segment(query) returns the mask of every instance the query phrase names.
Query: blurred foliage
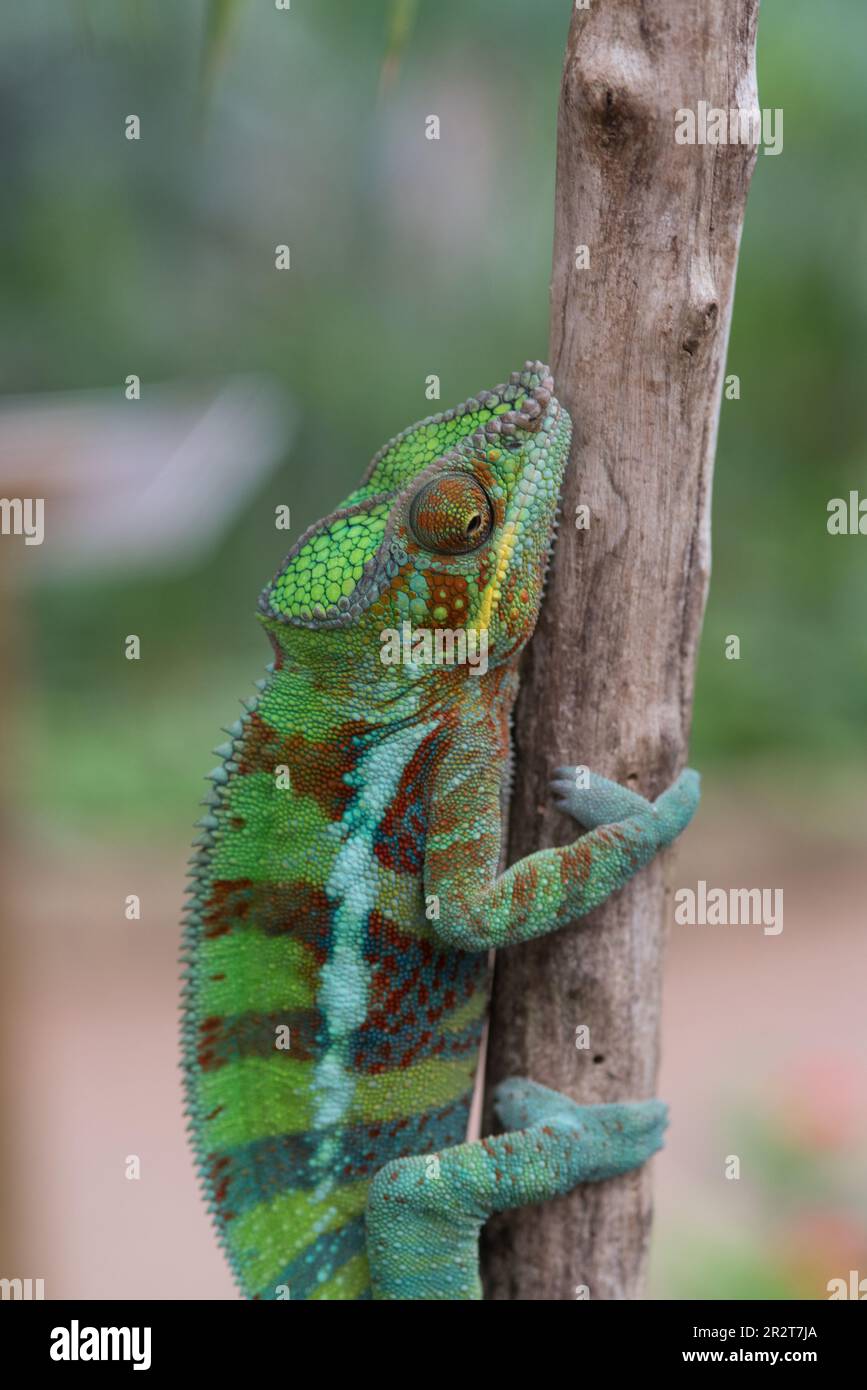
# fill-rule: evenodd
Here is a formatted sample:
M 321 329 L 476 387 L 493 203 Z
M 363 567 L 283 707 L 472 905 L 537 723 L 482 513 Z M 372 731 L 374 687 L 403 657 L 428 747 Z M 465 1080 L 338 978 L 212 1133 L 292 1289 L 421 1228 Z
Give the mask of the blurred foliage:
M 765 1094 L 745 1093 L 734 1107 L 724 1109 L 718 1133 L 709 1136 L 702 1169 L 718 1173 L 716 1188 L 690 1193 L 690 1209 L 658 1230 L 654 1246 L 650 1296 L 661 1298 L 725 1300 L 730 1299 L 788 1300 L 828 1298 L 831 1279 L 849 1280 L 850 1270 L 867 1271 L 867 1203 L 863 1187 L 864 1136 L 853 1069 L 844 1061 L 829 1059 L 821 1068 L 807 1062 Z M 724 1177 L 722 1156 L 745 1156 L 738 1178 Z M 851 1097 L 839 1096 L 829 1115 L 828 1090 L 843 1092 L 851 1086 Z
M 252 614 L 257 593 L 282 555 L 279 532 L 270 542 L 274 503 L 289 502 L 299 530 L 340 500 L 383 440 L 427 411 L 424 377 L 439 373 L 444 407 L 501 378 L 522 360 L 546 353 L 557 95 L 570 6 L 566 1 L 432 0 L 294 0 L 289 11 L 248 4 L 209 6 L 172 0 L 34 0 L 5 14 L 0 83 L 5 181 L 2 368 L 8 390 L 24 393 L 117 385 L 133 370 L 147 383 L 264 370 L 283 382 L 302 412 L 302 430 L 283 466 L 206 566 L 172 579 L 132 573 L 44 588 L 31 600 L 25 626 L 30 697 L 23 715 L 32 805 L 78 822 L 175 828 L 189 814 L 190 788 L 207 763 L 207 740 L 269 656 Z M 863 753 L 867 739 L 867 570 L 863 538 L 827 535 L 826 502 L 866 483 L 863 392 L 867 283 L 860 272 L 867 230 L 863 171 L 867 110 L 862 68 L 867 12 L 860 0 L 763 6 L 759 52 L 761 104 L 785 110 L 785 152 L 759 157 L 747 214 L 728 369 L 741 377 L 741 400 L 723 403 L 714 500 L 714 572 L 698 681 L 692 758 L 699 766 L 746 757 L 844 763 Z M 198 111 L 203 58 L 218 67 L 204 124 Z M 439 144 L 422 139 L 424 117 L 435 110 L 444 124 Z M 122 660 L 125 633 L 143 636 L 142 662 Z M 291 244 L 292 272 L 274 272 L 274 246 Z M 741 661 L 723 659 L 726 634 L 741 636 Z M 124 117 L 141 116 L 142 140 L 124 140 Z
M 215 75 L 226 59 L 229 37 L 243 0 L 208 0 L 205 18 L 205 30 L 202 59 L 202 69 L 203 83 L 206 93 L 210 92 Z

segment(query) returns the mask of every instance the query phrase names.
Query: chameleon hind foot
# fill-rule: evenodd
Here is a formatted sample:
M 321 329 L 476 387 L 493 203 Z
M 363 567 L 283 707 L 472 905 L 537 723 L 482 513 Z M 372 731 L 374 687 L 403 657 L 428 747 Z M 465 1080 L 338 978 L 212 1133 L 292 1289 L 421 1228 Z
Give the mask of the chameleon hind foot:
M 494 1094 L 494 1106 L 497 1117 L 507 1131 L 523 1131 L 543 1127 L 560 1131 L 571 1144 L 567 1162 L 570 1179 L 566 1186 L 528 1200 L 542 1200 L 568 1191 L 578 1183 L 613 1178 L 640 1166 L 662 1147 L 664 1131 L 668 1122 L 668 1109 L 664 1102 L 655 1100 L 588 1105 L 580 1105 L 560 1093 L 525 1078 L 511 1078 L 499 1084 Z
M 507 1133 L 445 1149 L 439 1153 L 394 1160 L 379 1171 L 370 1188 L 367 1211 L 368 1252 L 374 1298 L 398 1300 L 476 1300 L 482 1297 L 478 1265 L 478 1237 L 482 1224 L 492 1213 L 564 1195 L 579 1183 L 615 1177 L 643 1164 L 660 1147 L 667 1120 L 667 1108 L 659 1101 L 584 1106 L 532 1081 L 516 1078 L 501 1083 L 494 1096 L 497 1115 L 509 1128 Z

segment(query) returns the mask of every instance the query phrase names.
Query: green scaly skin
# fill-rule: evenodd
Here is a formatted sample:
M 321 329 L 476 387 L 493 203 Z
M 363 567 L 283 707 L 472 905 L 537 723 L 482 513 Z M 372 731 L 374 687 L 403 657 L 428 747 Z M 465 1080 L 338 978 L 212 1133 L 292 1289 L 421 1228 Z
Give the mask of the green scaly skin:
M 657 1101 L 584 1108 L 530 1081 L 514 1079 L 499 1089 L 496 1106 L 507 1133 L 478 1143 L 463 1142 L 488 999 L 488 950 L 536 938 L 577 918 L 615 891 L 688 824 L 698 800 L 697 777 L 688 771 L 654 804 L 599 777 L 580 788 L 573 769 L 560 769 L 552 785 L 557 800 L 588 832 L 565 848 L 540 850 L 498 876 L 501 791 L 507 767 L 517 659 L 537 620 L 570 438 L 570 423 L 542 363 L 529 363 L 506 384 L 408 429 L 382 449 L 345 505 L 304 534 L 260 599 L 260 614 L 276 658 L 220 750 L 193 860 L 185 942 L 184 1056 L 190 1129 L 208 1204 L 237 1280 L 247 1297 L 271 1299 L 478 1299 L 477 1231 L 491 1212 L 564 1193 L 578 1183 L 618 1175 L 644 1162 L 660 1145 L 666 1110 Z M 407 631 L 403 626 L 472 638 L 468 659 L 451 665 L 414 646 L 416 659 L 384 664 L 384 634 Z

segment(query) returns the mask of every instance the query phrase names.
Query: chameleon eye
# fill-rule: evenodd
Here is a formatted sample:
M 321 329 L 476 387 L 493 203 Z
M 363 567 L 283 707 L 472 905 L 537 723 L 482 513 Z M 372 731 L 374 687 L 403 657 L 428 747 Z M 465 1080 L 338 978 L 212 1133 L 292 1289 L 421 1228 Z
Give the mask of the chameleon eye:
M 484 543 L 490 535 L 493 524 L 493 510 L 487 493 L 471 476 L 462 474 L 446 474 L 424 486 L 413 500 L 410 512 L 410 526 L 417 540 L 428 550 L 454 555 L 472 552 Z

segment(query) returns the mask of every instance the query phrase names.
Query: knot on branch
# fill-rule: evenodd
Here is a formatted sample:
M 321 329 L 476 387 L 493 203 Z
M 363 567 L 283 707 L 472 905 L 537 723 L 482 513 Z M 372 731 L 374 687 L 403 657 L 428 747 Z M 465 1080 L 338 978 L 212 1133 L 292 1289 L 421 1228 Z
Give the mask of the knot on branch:
M 719 323 L 719 304 L 715 298 L 708 298 L 688 306 L 685 313 L 681 339 L 681 349 L 690 356 L 695 356 L 705 344 L 712 340 Z
M 564 84 L 564 106 L 572 108 L 586 139 L 599 153 L 609 157 L 645 147 L 658 129 L 660 113 L 657 94 L 651 81 L 643 76 L 641 61 L 609 65 L 603 70 L 590 65 L 585 62 L 574 61 L 567 67 Z

